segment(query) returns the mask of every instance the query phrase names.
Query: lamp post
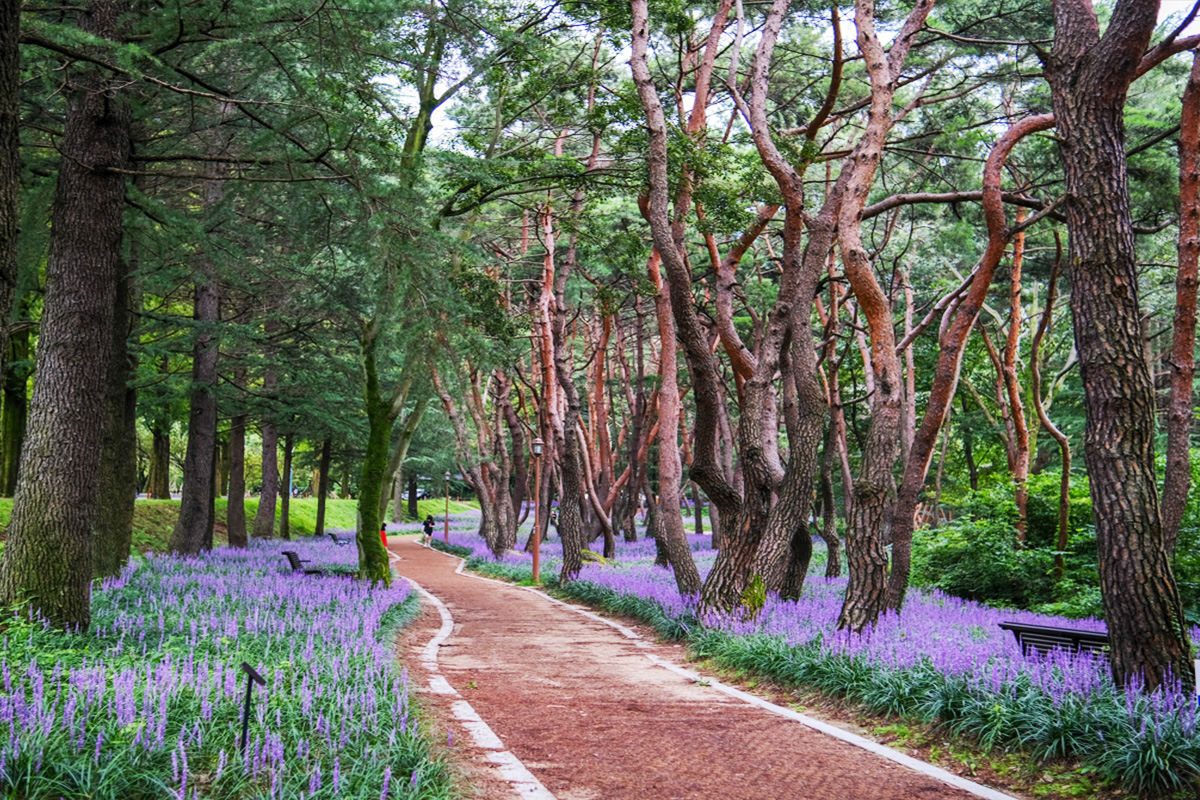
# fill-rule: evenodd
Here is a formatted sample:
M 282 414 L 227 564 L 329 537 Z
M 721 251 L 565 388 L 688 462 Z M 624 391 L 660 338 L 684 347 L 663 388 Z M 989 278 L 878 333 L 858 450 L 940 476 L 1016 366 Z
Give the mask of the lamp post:
M 541 480 L 541 457 L 543 452 L 544 444 L 540 437 L 535 437 L 531 444 L 533 456 L 535 461 L 535 485 L 534 489 L 535 519 L 533 538 L 532 581 L 536 586 L 539 582 L 541 532 L 540 486 Z
M 451 473 L 447 470 L 444 475 L 445 489 L 445 500 L 444 531 L 444 542 L 448 543 L 448 537 L 449 491 L 449 481 L 451 477 Z

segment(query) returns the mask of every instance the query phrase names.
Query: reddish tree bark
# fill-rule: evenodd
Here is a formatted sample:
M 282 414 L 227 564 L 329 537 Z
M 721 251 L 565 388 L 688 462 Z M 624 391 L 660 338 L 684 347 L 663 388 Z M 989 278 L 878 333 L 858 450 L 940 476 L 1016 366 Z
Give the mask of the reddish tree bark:
M 1166 425 L 1167 434 L 1166 469 L 1162 494 L 1163 540 L 1168 552 L 1173 552 L 1190 487 L 1189 445 L 1192 426 L 1198 259 L 1200 255 L 1200 123 L 1200 52 L 1193 54 L 1193 64 L 1183 96 L 1179 150 L 1180 205 L 1175 309 L 1172 344 L 1169 357 L 1170 385 Z

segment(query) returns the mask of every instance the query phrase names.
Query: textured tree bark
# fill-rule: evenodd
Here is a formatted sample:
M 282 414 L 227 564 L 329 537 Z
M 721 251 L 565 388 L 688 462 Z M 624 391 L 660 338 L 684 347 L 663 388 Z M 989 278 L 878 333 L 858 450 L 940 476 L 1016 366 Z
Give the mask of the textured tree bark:
M 1197 302 L 1198 262 L 1200 258 L 1200 53 L 1194 53 L 1192 67 L 1183 96 L 1179 150 L 1180 205 L 1175 309 L 1172 345 L 1169 358 L 1170 390 L 1166 418 L 1167 439 L 1166 466 L 1162 496 L 1162 519 L 1164 543 L 1168 553 L 1173 553 L 1190 486 L 1189 449 L 1193 411 L 1194 358 Z
M 1159 510 L 1154 447 L 1156 413 L 1154 389 L 1143 344 L 1124 140 L 1123 111 L 1128 87 L 1136 74 L 1156 23 L 1157 1 L 1119 0 L 1102 37 L 1095 12 L 1086 0 L 1059 0 L 1055 4 L 1055 42 L 1045 64 L 1057 124 L 1067 197 L 1063 207 L 1067 222 L 1072 275 L 1071 308 L 1085 398 L 1085 454 L 1095 516 L 1100 580 L 1110 642 L 1110 661 L 1115 681 L 1123 686 L 1140 679 L 1149 691 L 1174 678 L 1190 688 L 1193 682 L 1188 634 L 1164 538 Z
M 180 511 L 169 545 L 171 552 L 190 555 L 198 554 L 212 535 L 208 527 L 213 499 L 213 471 L 216 449 L 217 406 L 214 391 L 218 376 L 219 343 L 212 329 L 219 322 L 219 289 L 211 275 L 197 275 L 193 315 L 198 329 L 193 351 L 192 384 L 188 430 Z
M 875 31 L 873 0 L 855 0 L 855 18 L 858 42 L 870 80 L 871 96 L 867 124 L 859 144 L 842 169 L 851 173 L 838 214 L 838 241 L 846 274 L 870 331 L 870 375 L 873 379 L 870 426 L 862 452 L 860 471 L 853 487 L 853 502 L 847 529 L 846 546 L 849 580 L 837 627 L 860 631 L 874 623 L 887 605 L 887 555 L 884 548 L 886 507 L 902 420 L 902 378 L 889 302 L 878 283 L 860 234 L 862 211 L 871 188 L 885 140 L 892 123 L 891 108 L 896 82 L 916 32 L 922 27 L 934 0 L 919 0 L 910 13 L 903 28 L 886 55 Z
M 247 419 L 247 414 L 238 414 L 231 419 L 229 435 L 229 485 L 227 499 L 226 522 L 228 542 L 230 547 L 246 548 L 248 544 L 245 510 L 245 430 Z M 323 501 L 319 501 L 318 519 L 323 517 Z
M 130 279 L 127 274 L 118 282 L 109 354 L 105 417 L 100 469 L 97 474 L 98 484 L 97 512 L 93 540 L 93 576 L 105 577 L 119 574 L 127 562 L 130 552 L 137 483 L 136 392 L 128 385 L 135 372 L 134 356 L 129 352 L 128 340 L 135 324 L 131 304 Z
M 655 300 L 660 336 L 660 374 L 658 442 L 659 500 L 656 516 L 656 541 L 673 569 L 680 596 L 689 597 L 700 594 L 702 583 L 687 541 L 681 513 L 682 468 L 678 444 L 681 401 L 677 381 L 678 370 L 675 332 L 670 297 L 664 288 L 658 265 L 660 261 L 656 250 L 648 261 L 648 271 L 651 282 L 657 289 Z
M 252 537 L 266 539 L 275 537 L 275 516 L 280 484 L 278 465 L 278 429 L 272 421 L 263 421 L 261 428 L 262 452 L 261 462 L 262 466 L 260 495 L 252 531 Z M 272 395 L 276 382 L 275 376 L 269 373 L 264 377 L 263 390 L 268 397 Z M 360 497 L 363 490 L 360 484 Z M 388 432 L 390 438 L 390 428 Z
M 634 80 L 646 118 L 649 137 L 647 159 L 650 186 L 643 213 L 650 225 L 653 243 L 661 256 L 677 331 L 684 350 L 692 381 L 692 389 L 697 408 L 691 477 L 703 488 L 723 520 L 740 520 L 742 498 L 726 479 L 717 457 L 717 433 L 722 399 L 721 380 L 709 347 L 707 332 L 699 320 L 691 294 L 691 276 L 680 249 L 682 234 L 673 230 L 669 196 L 667 133 L 665 117 L 648 64 L 649 27 L 647 0 L 631 0 L 632 22 L 632 57 L 630 62 Z M 719 581 L 719 589 L 710 588 L 713 578 L 711 573 L 704 589 L 704 603 L 728 606 L 737 602 L 739 591 L 734 581 Z M 753 555 L 750 551 L 733 566 L 745 572 Z M 734 522 L 734 530 L 722 529 L 731 541 L 742 533 Z M 698 101 L 695 106 L 707 105 Z
M 378 338 L 382 324 L 378 316 L 364 325 L 360 342 L 360 364 L 364 406 L 368 424 L 368 437 L 360 471 L 357 502 L 357 526 L 356 539 L 361 576 L 371 581 L 391 585 L 391 573 L 388 555 L 380 538 L 381 518 L 379 505 L 394 419 L 390 415 L 391 403 L 381 395 L 377 363 Z
M 21 159 L 19 138 L 20 116 L 20 74 L 19 41 L 21 0 L 0 0 L 0 310 L 6 321 L 13 303 L 17 271 L 17 246 L 19 230 L 19 204 Z M 0 354 L 8 353 L 8 324 L 0 326 Z
M 332 442 L 327 437 L 322 443 L 318 474 L 317 496 L 318 500 L 315 527 L 315 536 L 324 536 L 324 527 L 327 497 L 329 490 L 329 476 L 331 465 L 331 454 Z
M 119 86 L 95 69 L 79 65 L 66 74 L 67 112 L 60 145 L 62 156 L 51 221 L 51 236 L 34 395 L 7 541 L 0 563 L 0 601 L 10 606 L 28 602 L 27 613 L 45 617 L 54 627 L 87 629 L 90 623 L 91 538 L 95 515 L 96 480 L 103 434 L 105 388 L 116 287 L 119 279 L 126 178 L 119 170 L 129 169 L 131 151 L 129 106 Z M 110 39 L 117 39 L 119 17 L 128 7 L 118 2 L 92 2 L 78 15 L 78 24 L 85 33 Z
M 16 489 L 21 449 L 24 441 L 28 416 L 28 382 L 30 370 L 25 364 L 15 365 L 29 359 L 30 332 L 26 329 L 13 335 L 9 340 L 8 363 L 4 376 L 3 412 L 0 416 L 0 447 L 4 448 L 0 456 L 0 496 L 12 497 Z

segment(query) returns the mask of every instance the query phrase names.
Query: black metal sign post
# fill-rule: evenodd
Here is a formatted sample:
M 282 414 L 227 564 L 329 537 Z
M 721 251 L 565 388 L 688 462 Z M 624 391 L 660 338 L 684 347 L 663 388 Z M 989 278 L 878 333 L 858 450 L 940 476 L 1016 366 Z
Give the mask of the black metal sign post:
M 261 686 L 266 686 L 266 681 L 248 664 L 242 661 L 241 668 L 247 675 L 247 685 L 244 704 L 243 719 L 240 748 L 244 753 L 248 740 L 248 728 L 250 712 L 252 688 L 254 683 L 258 683 Z

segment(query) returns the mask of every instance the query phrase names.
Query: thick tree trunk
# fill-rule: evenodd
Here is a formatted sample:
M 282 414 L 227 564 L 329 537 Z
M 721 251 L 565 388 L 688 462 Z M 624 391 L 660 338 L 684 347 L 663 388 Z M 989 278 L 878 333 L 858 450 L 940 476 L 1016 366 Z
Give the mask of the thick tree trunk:
M 669 294 L 665 291 L 658 267 L 659 260 L 655 251 L 648 262 L 649 276 L 657 291 L 655 298 L 660 336 L 660 374 L 658 446 L 659 496 L 656 518 L 656 543 L 671 564 L 680 596 L 687 597 L 698 595 L 703 585 L 686 538 L 681 512 L 682 468 L 678 444 L 681 401 L 678 388 L 675 331 Z
M 1188 636 L 1159 514 L 1154 445 L 1156 414 L 1154 389 L 1143 343 L 1137 269 L 1127 177 L 1123 112 L 1127 91 L 1155 27 L 1157 3 L 1120 1 L 1102 38 L 1095 13 L 1086 0 L 1061 0 L 1055 4 L 1055 44 L 1045 67 L 1057 124 L 1066 188 L 1065 212 L 1072 269 L 1071 307 L 1086 408 L 1085 455 L 1095 516 L 1100 580 L 1110 642 L 1110 660 L 1115 680 L 1123 686 L 1140 679 L 1149 691 L 1175 678 L 1190 688 L 1193 682 Z
M 389 559 L 380 537 L 381 519 L 379 504 L 387 462 L 394 418 L 389 414 L 391 404 L 381 396 L 376 360 L 379 329 L 379 320 L 374 320 L 364 328 L 360 349 L 360 365 L 362 372 L 363 400 L 368 422 L 368 437 L 360 473 L 357 503 L 357 540 L 360 576 L 373 582 L 392 583 Z
M 331 452 L 332 444 L 330 439 L 326 438 L 322 443 L 318 474 L 317 499 L 317 512 L 315 526 L 315 536 L 324 536 L 324 527 L 327 497 L 329 489 L 329 474 L 331 466 Z
M 1173 553 L 1190 486 L 1191 472 L 1189 454 L 1193 412 L 1194 355 L 1197 307 L 1198 262 L 1200 258 L 1200 53 L 1194 53 L 1192 67 L 1183 97 L 1179 151 L 1180 213 L 1173 340 L 1169 358 L 1170 386 L 1166 425 L 1167 432 L 1166 469 L 1162 494 L 1162 515 L 1163 537 L 1168 553 Z
M 118 85 L 96 69 L 82 66 L 68 73 L 66 118 L 60 146 L 62 156 L 53 210 L 36 380 L 21 470 L 0 568 L 0 601 L 9 606 L 28 602 L 28 613 L 44 616 L 54 627 L 87 629 L 90 623 L 91 542 L 96 500 L 96 479 L 103 436 L 104 404 L 116 286 L 119 280 L 126 177 L 119 171 L 129 167 L 131 151 L 129 107 Z M 95 2 L 79 13 L 79 25 L 87 34 L 114 39 L 125 3 Z
M 135 372 L 134 356 L 129 352 L 128 341 L 134 322 L 131 304 L 130 280 L 127 276 L 118 283 L 109 355 L 104 438 L 100 469 L 97 474 L 99 492 L 93 543 L 93 573 L 95 577 L 105 577 L 119 574 L 129 559 L 137 485 L 136 393 L 129 383 Z
M 231 419 L 229 434 L 229 485 L 227 498 L 226 523 L 229 546 L 243 548 L 248 546 L 245 510 L 245 430 L 247 419 L 247 414 L 239 414 Z
M 649 37 L 648 5 L 645 0 L 631 0 L 632 22 L 632 57 L 630 63 L 649 132 L 647 159 L 650 186 L 643 213 L 650 225 L 653 242 L 661 257 L 677 332 L 683 347 L 691 378 L 696 410 L 691 477 L 701 486 L 724 520 L 733 521 L 741 518 L 742 498 L 726 479 L 717 457 L 717 434 L 722 400 L 721 381 L 709 344 L 708 335 L 697 314 L 693 300 L 691 275 L 681 252 L 682 231 L 675 232 L 671 223 L 668 169 L 668 140 L 666 120 L 648 63 Z M 734 592 L 735 582 L 719 581 L 719 591 L 709 587 L 713 580 L 711 572 L 703 592 L 705 604 L 729 606 L 737 602 L 740 591 Z M 743 533 L 735 523 L 722 531 L 732 540 Z M 747 553 L 743 560 L 747 571 L 752 553 Z M 690 198 L 678 208 L 690 206 Z
M 24 441 L 28 416 L 28 382 L 30 370 L 23 362 L 29 358 L 30 334 L 26 328 L 14 335 L 9 341 L 9 362 L 4 375 L 3 411 L 0 419 L 0 496 L 12 497 L 16 489 L 21 450 Z
M 197 277 L 194 306 L 194 319 L 199 325 L 193 350 L 192 387 L 180 511 L 169 545 L 171 552 L 189 555 L 198 554 L 212 535 L 209 526 L 213 501 L 213 471 L 216 452 L 217 407 L 214 391 L 218 377 L 217 370 L 219 343 L 211 328 L 219 322 L 219 289 L 210 275 Z

